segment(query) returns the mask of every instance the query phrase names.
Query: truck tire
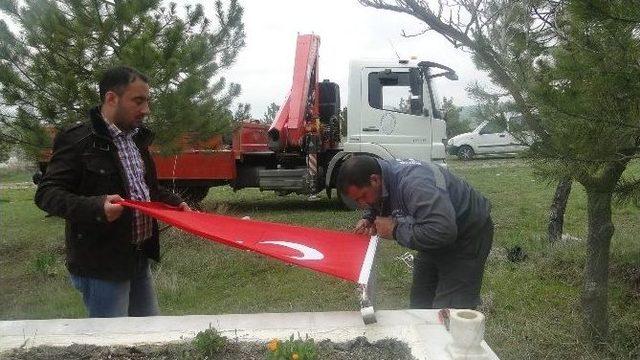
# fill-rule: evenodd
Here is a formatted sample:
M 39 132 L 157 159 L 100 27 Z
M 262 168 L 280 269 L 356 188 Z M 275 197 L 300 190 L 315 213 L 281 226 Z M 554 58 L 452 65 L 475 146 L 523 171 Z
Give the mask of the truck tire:
M 182 197 L 182 199 L 190 205 L 195 205 L 199 203 L 207 196 L 210 187 L 202 186 L 176 186 L 173 192 Z
M 458 150 L 457 155 L 459 159 L 467 161 L 472 160 L 475 154 L 473 150 L 470 146 L 466 145 L 462 145 Z

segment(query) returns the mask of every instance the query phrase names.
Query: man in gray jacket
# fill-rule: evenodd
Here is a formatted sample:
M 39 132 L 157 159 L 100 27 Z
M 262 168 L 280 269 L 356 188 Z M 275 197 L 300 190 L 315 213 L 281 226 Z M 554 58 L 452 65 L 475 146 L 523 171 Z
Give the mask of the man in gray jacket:
M 490 202 L 463 180 L 455 176 L 445 168 L 432 164 L 423 163 L 413 160 L 391 161 L 377 159 L 364 154 L 352 157 L 343 163 L 337 181 L 338 190 L 365 210 L 363 218 L 357 223 L 355 231 L 359 233 L 376 234 L 384 238 L 396 240 L 400 245 L 418 251 L 414 258 L 413 279 L 410 300 L 411 308 L 476 308 L 480 303 L 480 289 L 486 260 L 492 244 L 494 227 L 490 215 Z

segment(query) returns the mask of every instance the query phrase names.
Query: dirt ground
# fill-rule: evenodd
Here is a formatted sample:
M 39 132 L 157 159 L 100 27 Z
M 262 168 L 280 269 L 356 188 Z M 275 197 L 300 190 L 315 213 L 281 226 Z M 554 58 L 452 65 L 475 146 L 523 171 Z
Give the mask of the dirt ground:
M 148 345 L 136 347 L 81 345 L 77 344 L 65 347 L 54 347 L 44 346 L 25 349 L 19 349 L 0 354 L 0 359 L 15 360 L 98 360 L 107 359 L 114 360 L 205 359 L 190 343 L 176 343 L 161 345 Z M 317 359 L 328 360 L 341 360 L 345 359 L 356 360 L 410 360 L 415 358 L 410 354 L 410 350 L 406 344 L 396 340 L 384 339 L 371 344 L 363 336 L 344 343 L 333 343 L 329 341 L 318 342 L 318 350 Z M 266 358 L 267 350 L 265 344 L 231 341 L 212 359 L 227 360 L 262 360 Z

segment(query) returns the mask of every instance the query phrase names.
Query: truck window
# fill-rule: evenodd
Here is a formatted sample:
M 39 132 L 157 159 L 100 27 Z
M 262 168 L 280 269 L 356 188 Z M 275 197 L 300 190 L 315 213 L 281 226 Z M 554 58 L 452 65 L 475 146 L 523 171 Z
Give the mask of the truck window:
M 411 106 L 411 100 L 421 99 L 421 95 L 413 95 L 411 92 L 408 72 L 398 73 L 384 71 L 378 72 L 370 73 L 368 78 L 369 88 L 369 93 L 368 98 L 370 106 L 377 109 L 392 111 L 415 115 L 421 115 L 421 109 L 415 109 L 412 113 Z

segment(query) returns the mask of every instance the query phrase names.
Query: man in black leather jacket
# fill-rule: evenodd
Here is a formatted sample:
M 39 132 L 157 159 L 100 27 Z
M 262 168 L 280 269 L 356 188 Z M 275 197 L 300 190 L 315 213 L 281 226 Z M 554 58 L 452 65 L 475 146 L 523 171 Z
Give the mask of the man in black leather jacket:
M 81 292 L 90 317 L 141 316 L 155 315 L 159 313 L 157 300 L 151 281 L 148 258 L 159 261 L 159 239 L 157 222 L 143 214 L 115 203 L 125 198 L 144 201 L 158 201 L 190 210 L 180 197 L 164 189 L 158 184 L 154 163 L 148 149 L 154 135 L 141 124 L 149 112 L 149 87 L 147 78 L 135 69 L 122 66 L 106 71 L 99 85 L 102 104 L 90 110 L 88 122 L 79 122 L 56 136 L 52 157 L 36 192 L 35 201 L 39 207 L 50 214 L 64 218 L 66 222 L 66 263 L 74 286 Z

